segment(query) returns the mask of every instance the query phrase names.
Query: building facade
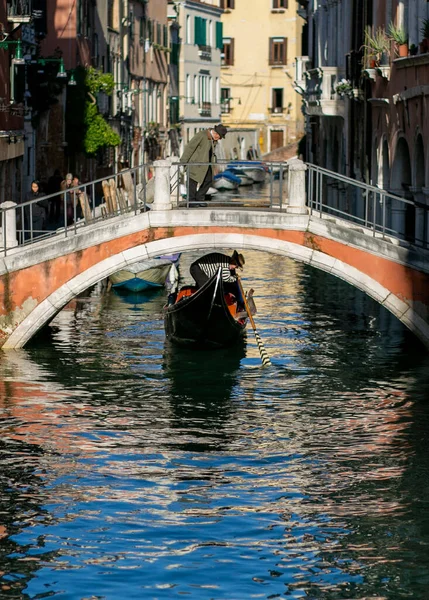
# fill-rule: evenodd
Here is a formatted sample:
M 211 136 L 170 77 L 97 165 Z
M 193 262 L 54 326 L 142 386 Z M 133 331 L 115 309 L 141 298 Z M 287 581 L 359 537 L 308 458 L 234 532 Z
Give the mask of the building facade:
M 260 148 L 263 153 L 270 152 L 297 140 L 302 135 L 303 121 L 300 104 L 293 87 L 295 57 L 301 54 L 301 36 L 303 20 L 297 13 L 298 4 L 290 0 L 221 0 L 224 11 L 222 16 L 223 26 L 223 46 L 221 76 L 222 121 L 230 128 L 256 130 Z
M 129 63 L 129 71 L 131 83 L 130 91 L 132 100 L 133 116 L 133 156 L 132 165 L 142 164 L 146 160 L 153 161 L 165 155 L 168 138 L 168 59 L 170 52 L 169 32 L 167 14 L 167 0 L 150 0 L 145 3 L 135 0 L 130 0 Z
M 222 27 L 221 20 L 222 10 L 219 6 L 219 0 L 177 0 L 176 4 L 181 43 L 178 62 L 179 80 L 179 120 L 181 124 L 181 149 L 199 131 L 220 122 L 221 118 L 220 85 L 220 74 L 222 39 Z
M 382 0 L 376 3 L 369 0 L 349 0 L 321 4 L 316 0 L 301 2 L 301 10 L 307 21 L 306 40 L 308 52 L 297 59 L 295 85 L 302 99 L 306 120 L 306 158 L 311 162 L 386 190 L 409 201 L 408 205 L 394 201 L 389 204 L 385 218 L 387 227 L 392 227 L 406 239 L 421 246 L 429 243 L 429 226 L 427 205 L 429 207 L 429 124 L 426 114 L 429 108 L 429 4 L 416 0 Z M 362 216 L 369 210 L 364 197 L 358 194 L 352 197 L 349 189 L 330 189 L 328 195 L 329 204 L 346 212 L 352 203 L 359 205 Z M 401 48 L 394 36 L 400 31 L 405 41 Z
M 22 6 L 4 0 L 0 0 L 0 202 L 9 201 L 20 202 L 23 186 L 24 128 L 24 116 L 25 112 L 23 90 L 17 89 L 19 78 L 20 61 L 23 53 L 22 26 L 30 22 L 31 14 L 29 4 Z

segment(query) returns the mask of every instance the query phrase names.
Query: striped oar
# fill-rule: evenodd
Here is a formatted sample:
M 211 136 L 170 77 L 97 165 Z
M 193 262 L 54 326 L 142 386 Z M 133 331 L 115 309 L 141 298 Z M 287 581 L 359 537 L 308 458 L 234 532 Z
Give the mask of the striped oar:
M 264 346 L 263 342 L 257 331 L 256 326 L 247 301 L 240 278 L 237 275 L 237 282 L 239 286 L 242 296 L 247 314 L 251 323 L 260 354 L 262 363 L 262 366 L 268 366 L 272 364 Z

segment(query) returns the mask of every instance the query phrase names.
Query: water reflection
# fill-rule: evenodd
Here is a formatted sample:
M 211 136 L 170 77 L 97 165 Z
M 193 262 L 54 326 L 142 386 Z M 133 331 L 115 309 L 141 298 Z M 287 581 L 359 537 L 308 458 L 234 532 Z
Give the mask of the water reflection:
M 423 600 L 427 597 L 429 525 L 426 483 L 429 479 L 429 458 L 426 441 L 429 422 L 427 359 L 398 322 L 369 299 L 342 282 L 282 258 L 249 252 L 246 256 L 246 279 L 257 289 L 257 324 L 275 367 L 262 370 L 251 332 L 245 346 L 223 352 L 198 353 L 167 346 L 161 316 L 165 297 L 161 292 L 131 304 L 115 293 L 92 294 L 76 301 L 50 325 L 50 343 L 41 338 L 27 350 L 5 354 L 0 363 L 0 548 L 0 598 L 89 597 L 118 598 L 116 585 L 126 577 L 126 598 L 222 598 L 279 597 L 336 600 L 374 598 Z
M 177 429 L 176 444 L 184 450 L 193 451 L 203 451 L 211 449 L 221 449 L 230 436 L 226 432 L 229 420 L 234 412 L 232 392 L 238 381 L 240 362 L 245 356 L 245 340 L 235 347 L 216 351 L 196 351 L 176 347 L 166 342 L 163 358 L 163 367 L 169 386 L 170 403 L 174 420 L 171 427 Z

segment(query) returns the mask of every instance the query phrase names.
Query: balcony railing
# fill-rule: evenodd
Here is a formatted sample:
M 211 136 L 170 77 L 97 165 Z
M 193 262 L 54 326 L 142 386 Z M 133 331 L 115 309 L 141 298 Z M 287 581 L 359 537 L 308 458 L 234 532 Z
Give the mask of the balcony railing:
M 199 107 L 199 112 L 201 116 L 211 116 L 211 103 L 209 102 L 202 102 Z
M 231 105 L 230 101 L 222 101 L 221 104 L 221 114 L 230 114 L 232 109 L 231 110 Z
M 211 61 L 212 59 L 212 48 L 209 46 L 199 46 L 199 52 L 198 50 L 199 57 L 203 60 Z
M 305 110 L 308 115 L 319 116 L 343 116 L 344 112 L 344 96 L 337 93 L 336 88 L 340 81 L 344 78 L 345 74 L 343 69 L 335 66 L 326 66 L 314 68 L 309 68 L 311 63 L 308 57 L 297 57 L 296 70 L 295 90 L 302 95 L 305 103 Z
M 8 0 L 7 5 L 7 17 L 8 21 L 16 23 L 26 23 L 30 22 L 32 15 L 32 0 Z
M 283 107 L 279 107 L 277 106 L 275 107 L 269 107 L 268 109 L 270 113 L 275 115 L 275 114 L 279 115 L 284 114 L 285 109 Z

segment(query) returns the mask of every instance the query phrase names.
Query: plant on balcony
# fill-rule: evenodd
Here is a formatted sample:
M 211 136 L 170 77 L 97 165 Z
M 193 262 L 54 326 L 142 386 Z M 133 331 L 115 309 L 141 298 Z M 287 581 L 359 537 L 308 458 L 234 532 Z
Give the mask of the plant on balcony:
M 421 43 L 420 44 L 420 52 L 423 53 L 427 53 L 429 50 L 429 19 L 425 19 L 423 20 L 422 21 L 422 25 L 420 31 L 422 35 L 423 38 Z
M 402 26 L 397 27 L 391 22 L 389 26 L 389 34 L 391 38 L 395 43 L 396 47 L 396 51 L 400 57 L 404 57 L 408 56 L 408 38 L 407 34 Z
M 346 95 L 349 96 L 353 94 L 353 87 L 350 81 L 346 79 L 342 78 L 336 86 L 335 89 L 336 93 L 343 97 Z
M 368 26 L 365 30 L 365 42 L 363 46 L 365 53 L 365 63 L 366 67 L 373 68 L 382 64 L 388 64 L 388 55 L 390 48 L 390 41 L 388 35 L 383 27 L 379 27 L 374 31 L 372 27 Z

